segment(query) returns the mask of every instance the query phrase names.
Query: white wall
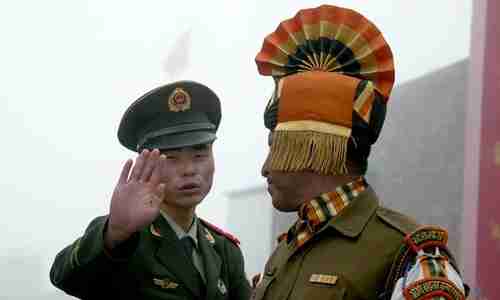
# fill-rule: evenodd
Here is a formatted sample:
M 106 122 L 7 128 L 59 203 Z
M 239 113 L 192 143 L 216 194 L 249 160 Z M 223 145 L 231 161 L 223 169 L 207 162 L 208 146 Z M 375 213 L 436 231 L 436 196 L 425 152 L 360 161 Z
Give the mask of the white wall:
M 273 208 L 269 197 L 264 187 L 259 186 L 254 188 L 228 193 L 228 207 L 227 228 L 233 234 L 237 236 L 241 243 L 240 245 L 245 259 L 245 269 L 249 278 L 253 277 L 254 275 L 263 271 L 265 263 L 268 257 L 275 245 L 273 242 L 275 238 L 272 231 L 273 223 Z

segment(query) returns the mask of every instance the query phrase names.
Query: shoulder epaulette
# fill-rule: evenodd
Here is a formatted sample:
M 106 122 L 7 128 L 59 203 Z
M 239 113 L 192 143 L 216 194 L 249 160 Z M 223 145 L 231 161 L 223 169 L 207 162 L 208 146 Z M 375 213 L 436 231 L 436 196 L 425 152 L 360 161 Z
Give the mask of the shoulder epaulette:
M 214 225 L 200 218 L 198 219 L 207 227 L 220 235 L 224 236 L 234 244 L 239 247 L 240 242 L 236 237 L 229 233 L 228 233 Z
M 447 248 L 448 235 L 446 230 L 437 226 L 426 225 L 419 227 L 411 233 L 406 234 L 404 241 L 397 253 L 394 260 L 388 277 L 386 283 L 386 291 L 390 295 L 396 283 L 400 277 L 403 277 L 409 265 L 413 263 L 419 251 L 424 251 L 430 247 L 439 247 L 446 256 L 449 256 L 449 252 Z
M 414 219 L 410 217 L 400 213 L 384 207 L 379 207 L 376 212 L 377 216 L 381 219 L 386 223 L 399 231 L 404 235 L 406 235 L 416 231 L 419 225 Z

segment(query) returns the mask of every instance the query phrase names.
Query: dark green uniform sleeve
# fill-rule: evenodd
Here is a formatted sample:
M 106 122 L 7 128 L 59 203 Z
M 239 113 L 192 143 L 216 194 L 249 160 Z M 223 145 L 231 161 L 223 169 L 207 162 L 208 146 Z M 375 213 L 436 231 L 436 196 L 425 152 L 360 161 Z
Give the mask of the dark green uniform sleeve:
M 229 277 L 231 281 L 229 295 L 229 299 L 234 300 L 246 300 L 250 299 L 251 293 L 251 288 L 246 276 L 244 265 L 244 261 L 242 253 L 240 248 L 228 241 L 227 243 L 228 253 L 228 259 L 230 276 Z
M 117 251 L 110 254 L 105 252 L 104 247 L 104 234 L 107 223 L 107 217 L 103 216 L 93 220 L 87 228 L 84 235 L 58 253 L 50 270 L 50 281 L 57 287 L 69 294 L 83 299 L 94 297 L 91 295 L 99 293 L 101 297 L 109 288 L 109 279 L 121 269 L 122 263 L 133 251 L 137 244 L 137 237 L 134 237 L 123 243 Z

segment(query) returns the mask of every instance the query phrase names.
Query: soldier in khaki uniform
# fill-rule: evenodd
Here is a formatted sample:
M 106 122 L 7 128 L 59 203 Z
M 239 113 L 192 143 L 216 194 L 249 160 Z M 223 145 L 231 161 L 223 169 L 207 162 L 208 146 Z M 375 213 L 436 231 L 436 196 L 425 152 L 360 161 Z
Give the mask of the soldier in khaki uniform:
M 374 191 L 364 178 L 371 146 L 377 140 L 385 118 L 386 108 L 394 80 L 394 65 L 391 51 L 378 29 L 358 12 L 338 7 L 325 5 L 317 8 L 300 10 L 296 16 L 281 23 L 276 30 L 265 38 L 263 46 L 256 58 L 259 73 L 274 77 L 275 90 L 265 110 L 265 125 L 270 130 L 269 141 L 270 149 L 262 173 L 267 180 L 274 207 L 281 211 L 298 213 L 298 219 L 287 232 L 279 237 L 279 244 L 265 266 L 264 272 L 253 278 L 254 288 L 252 298 L 257 300 L 346 299 L 465 299 L 466 290 L 453 259 L 446 246 L 447 234 L 445 230 L 434 226 L 421 226 L 409 217 L 381 206 Z
M 196 216 L 195 209 L 211 189 L 214 167 L 212 147 L 221 116 L 219 100 L 215 93 L 202 84 L 190 81 L 181 81 L 162 86 L 144 95 L 130 106 L 123 117 L 118 132 L 119 141 L 129 149 L 140 153 L 134 163 L 130 159 L 124 166 L 112 197 L 109 214 L 95 219 L 90 224 L 83 235 L 57 255 L 50 273 L 52 283 L 69 294 L 82 299 L 128 299 L 132 300 L 187 299 L 248 299 L 250 295 L 250 286 L 246 278 L 242 254 L 235 238 Z

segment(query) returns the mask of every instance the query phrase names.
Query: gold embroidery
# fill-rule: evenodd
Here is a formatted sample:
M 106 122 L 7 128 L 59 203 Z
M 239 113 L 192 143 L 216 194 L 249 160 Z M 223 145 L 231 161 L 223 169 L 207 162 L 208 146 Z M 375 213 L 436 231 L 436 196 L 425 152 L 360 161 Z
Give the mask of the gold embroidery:
M 171 94 L 168 99 L 168 106 L 170 111 L 177 112 L 185 111 L 191 108 L 191 97 L 186 91 L 181 88 L 176 88 Z
M 163 289 L 174 289 L 178 287 L 178 284 L 168 279 L 161 279 L 153 278 L 153 283 Z

